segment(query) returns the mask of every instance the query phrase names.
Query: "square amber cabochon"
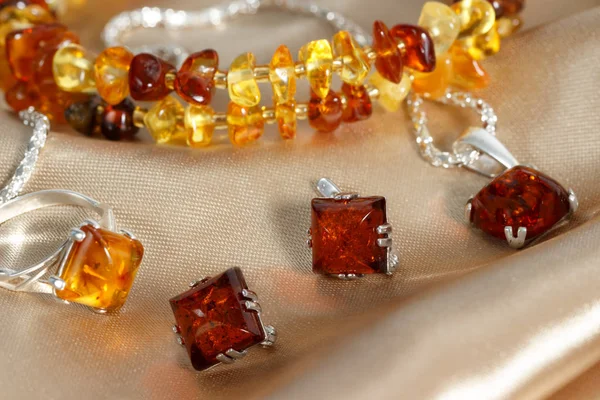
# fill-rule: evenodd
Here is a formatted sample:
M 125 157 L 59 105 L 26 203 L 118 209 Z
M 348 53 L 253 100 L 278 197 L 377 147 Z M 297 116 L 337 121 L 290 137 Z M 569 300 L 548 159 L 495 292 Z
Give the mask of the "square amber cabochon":
M 371 197 L 360 197 L 348 200 L 328 198 L 316 198 L 312 200 L 312 217 L 311 228 L 313 259 L 313 272 L 323 274 L 368 274 L 384 272 L 387 266 L 387 249 L 379 246 L 376 240 L 384 236 L 377 233 L 377 227 L 386 223 L 386 201 L 384 197 L 378 196 Z
M 64 290 L 56 290 L 56 295 L 61 299 L 82 304 L 98 309 L 113 311 L 123 306 L 131 289 L 143 257 L 144 251 L 142 244 L 137 240 L 124 235 L 86 225 L 80 229 L 86 234 L 84 240 L 80 242 L 75 241 L 72 247 L 60 276 L 66 283 Z

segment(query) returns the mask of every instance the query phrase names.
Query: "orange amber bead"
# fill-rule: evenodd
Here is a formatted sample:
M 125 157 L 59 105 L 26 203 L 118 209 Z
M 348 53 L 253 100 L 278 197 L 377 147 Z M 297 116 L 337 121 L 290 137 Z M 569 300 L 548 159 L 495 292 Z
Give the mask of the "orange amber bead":
M 134 56 L 129 50 L 123 47 L 114 47 L 106 49 L 100 53 L 95 62 L 94 67 L 96 86 L 98 93 L 108 104 L 115 105 L 123 101 L 129 94 L 128 71 Z
M 29 82 L 17 82 L 16 84 L 6 91 L 5 96 L 6 103 L 16 112 L 26 109 L 31 106 L 35 107 L 39 107 L 40 101 L 40 94 L 35 85 Z
M 11 69 L 15 77 L 20 80 L 31 80 L 35 72 L 34 60 L 43 52 L 55 51 L 58 47 L 67 43 L 78 43 L 78 37 L 73 33 L 68 31 L 64 25 L 54 23 L 52 24 L 43 24 L 35 26 L 31 28 L 13 32 L 6 37 L 6 52 Z
M 215 90 L 213 79 L 218 67 L 219 60 L 217 51 L 211 49 L 207 49 L 190 55 L 185 61 L 177 74 L 175 82 L 175 90 L 183 99 L 192 104 L 201 105 L 209 105 L 214 94 Z
M 129 88 L 132 99 L 143 101 L 157 101 L 167 96 L 172 91 L 167 85 L 166 78 L 168 73 L 175 74 L 176 70 L 175 67 L 156 56 L 146 53 L 142 53 L 135 56 L 131 63 L 128 76 L 129 80 Z
M 284 139 L 293 139 L 296 137 L 297 125 L 297 121 L 295 107 L 296 101 L 292 100 L 287 103 L 275 104 L 275 110 L 276 118 L 280 135 Z
M 322 132 L 332 132 L 338 128 L 342 120 L 343 109 L 342 104 L 342 100 L 338 94 L 331 90 L 324 99 L 320 98 L 318 95 L 311 91 L 311 96 L 308 108 L 308 116 L 309 124 L 315 129 Z
M 0 47 L 0 90 L 7 92 L 6 91 L 10 88 L 15 85 L 16 81 L 12 74 L 4 51 Z
M 354 122 L 368 119 L 372 113 L 372 105 L 371 100 L 365 86 L 353 86 L 346 83 L 343 83 L 341 90 L 346 100 L 346 104 L 342 116 L 342 120 L 345 122 Z
M 437 58 L 435 71 L 428 73 L 423 73 L 415 72 L 412 87 L 415 93 L 421 94 L 431 98 L 438 98 L 444 95 L 449 85 L 452 73 L 452 61 L 449 54 L 447 53 Z
M 260 106 L 246 107 L 240 106 L 233 102 L 230 102 L 228 107 L 227 116 L 229 135 L 231 142 L 236 145 L 244 145 L 255 141 L 261 137 L 264 131 L 264 120 L 262 116 L 262 110 Z
M 489 85 L 490 77 L 480 64 L 469 55 L 469 53 L 458 45 L 454 45 L 450 50 L 453 67 L 453 72 L 450 81 L 452 85 L 462 89 L 469 90 L 485 88 Z
M 69 106 L 75 102 L 84 100 L 88 95 L 77 93 L 70 93 L 62 91 L 55 85 L 51 87 L 47 85 L 40 88 L 40 100 L 39 111 L 47 115 L 50 120 L 56 123 L 61 124 L 66 122 L 65 115 L 65 111 Z
M 386 25 L 380 21 L 375 21 L 373 28 L 373 48 L 377 55 L 375 62 L 375 66 L 380 75 L 386 79 L 394 83 L 400 83 L 402 77 L 403 67 L 402 56 L 396 41 L 391 35 Z
M 411 25 L 395 25 L 390 31 L 391 36 L 398 40 L 402 41 L 405 45 L 405 49 L 403 53 L 403 60 L 405 66 L 420 72 L 431 72 L 435 69 L 436 59 L 433 41 L 426 30 L 420 27 Z
M 41 7 L 45 9 L 45 10 L 49 10 L 48 3 L 44 0 L 0 0 L 0 9 L 2 9 L 9 6 L 13 6 L 17 8 L 22 9 L 30 5 L 36 5 Z

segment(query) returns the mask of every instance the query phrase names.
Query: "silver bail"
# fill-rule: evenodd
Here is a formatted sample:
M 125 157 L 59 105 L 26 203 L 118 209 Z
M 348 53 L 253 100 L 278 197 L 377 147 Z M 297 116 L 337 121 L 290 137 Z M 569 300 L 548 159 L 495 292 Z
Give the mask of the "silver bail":
M 334 198 L 342 192 L 341 190 L 334 182 L 327 178 L 320 178 L 316 184 L 316 189 L 319 194 L 324 197 L 329 198 Z
M 464 167 L 488 177 L 493 178 L 497 176 L 506 170 L 520 164 L 507 148 L 493 135 L 482 128 L 474 127 L 470 127 L 457 139 L 453 146 L 455 153 L 464 153 L 471 150 L 480 154 L 476 157 L 472 157 L 470 162 L 463 164 Z

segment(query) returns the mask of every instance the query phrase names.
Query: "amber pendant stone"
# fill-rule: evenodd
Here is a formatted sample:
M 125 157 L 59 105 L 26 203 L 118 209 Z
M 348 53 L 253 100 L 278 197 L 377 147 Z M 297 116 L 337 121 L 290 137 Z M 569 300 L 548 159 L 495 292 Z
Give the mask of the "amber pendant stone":
M 387 264 L 387 249 L 378 245 L 378 239 L 383 236 L 377 233 L 377 228 L 381 225 L 386 224 L 386 202 L 384 197 L 359 197 L 351 200 L 328 198 L 316 198 L 312 200 L 312 219 L 311 230 L 313 257 L 313 272 L 320 274 L 362 274 L 385 273 Z
M 504 227 L 510 226 L 513 230 L 513 236 L 517 236 L 518 227 L 527 228 L 526 240 L 534 239 L 546 232 L 570 212 L 569 193 L 558 182 L 536 170 L 523 166 L 517 166 L 506 171 L 481 190 L 471 201 L 471 211 L 470 220 L 477 227 L 485 232 L 498 238 L 505 239 Z
M 86 225 L 80 229 L 85 233 L 85 238 L 80 242 L 75 242 L 59 277 L 66 282 L 64 290 L 56 290 L 56 295 L 61 299 L 82 304 L 101 310 L 112 311 L 122 307 L 127 298 L 142 260 L 144 251 L 142 244 L 137 240 L 124 235 Z
M 175 76 L 176 71 L 175 67 L 163 60 L 151 54 L 142 53 L 135 56 L 131 63 L 129 71 L 129 89 L 132 98 L 139 101 L 155 101 L 160 100 L 167 96 L 171 91 L 167 84 L 167 74 L 169 73 Z
M 230 348 L 240 352 L 264 341 L 266 336 L 258 313 L 246 309 L 242 291 L 248 288 L 241 270 L 237 268 L 231 268 L 222 274 L 198 284 L 190 290 L 172 298 L 170 302 L 175 318 L 178 329 L 182 337 L 194 368 L 199 371 L 205 370 L 219 363 L 217 355 L 226 353 Z

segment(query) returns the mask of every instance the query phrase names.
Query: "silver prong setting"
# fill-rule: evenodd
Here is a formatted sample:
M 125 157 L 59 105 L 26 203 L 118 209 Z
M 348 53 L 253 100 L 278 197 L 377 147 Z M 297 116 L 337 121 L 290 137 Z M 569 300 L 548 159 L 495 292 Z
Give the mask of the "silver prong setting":
M 333 198 L 336 200 L 341 200 L 339 201 L 347 200 L 351 200 L 355 199 L 359 197 L 359 195 L 358 193 L 350 192 L 344 192 L 336 194 Z
M 182 336 L 178 334 L 177 333 L 176 339 L 177 343 L 181 346 L 185 346 L 185 342 Z
M 96 221 L 91 219 L 86 219 L 81 225 L 81 227 L 86 226 L 91 226 L 96 229 L 100 229 L 101 228 L 100 224 Z
M 256 293 L 248 289 L 243 289 L 242 291 L 242 295 L 244 298 L 254 302 L 258 302 L 258 297 Z
M 571 214 L 575 213 L 579 207 L 579 202 L 577 197 L 574 191 L 570 188 L 569 187 L 568 194 L 569 192 L 569 196 L 568 198 L 570 207 L 569 212 Z
M 86 237 L 86 233 L 81 230 L 82 229 L 77 228 L 73 228 L 72 230 L 71 228 L 70 235 L 71 239 L 76 242 L 82 242 Z
M 227 356 L 233 359 L 238 360 L 243 358 L 248 354 L 246 350 L 239 352 L 233 349 L 228 349 L 225 354 Z
M 261 341 L 261 346 L 266 347 L 272 347 L 275 343 L 277 338 L 277 334 L 276 330 L 273 326 L 269 325 L 264 325 L 265 335 L 266 335 L 265 339 L 262 343 Z
M 129 238 L 130 239 L 135 240 L 137 239 L 135 235 L 128 230 L 122 229 L 118 232 L 121 234 Z
M 392 239 L 388 237 L 386 238 L 381 238 L 377 239 L 377 243 L 379 247 L 388 248 L 390 248 L 392 245 Z
M 464 215 L 465 221 L 469 224 L 473 223 L 472 222 L 472 217 L 471 219 L 472 213 L 472 203 L 473 197 L 470 197 L 465 206 Z
M 251 300 L 247 300 L 244 304 L 245 304 L 245 308 L 249 311 L 253 311 L 259 313 L 263 312 L 259 303 Z
M 393 229 L 392 230 L 392 225 L 388 223 L 384 224 L 383 224 L 377 227 L 377 233 L 381 235 L 383 235 L 392 233 Z
M 191 288 L 193 288 L 197 286 L 206 282 L 212 278 L 210 277 L 205 277 L 205 278 L 198 280 L 190 282 L 188 286 Z
M 511 248 L 518 249 L 524 247 L 526 239 L 527 233 L 527 227 L 519 227 L 517 231 L 517 237 L 513 236 L 513 230 L 511 226 L 506 226 L 504 229 L 505 236 L 508 244 Z
M 48 278 L 48 281 L 52 286 L 54 288 L 57 290 L 63 290 L 66 286 L 66 282 L 58 276 L 53 275 Z
M 236 360 L 230 357 L 229 357 L 222 353 L 221 353 L 216 356 L 216 359 L 220 362 L 224 364 L 233 364 L 235 361 Z
M 341 280 L 347 281 L 351 281 L 359 279 L 365 276 L 362 274 L 347 273 L 343 273 L 341 274 L 333 274 L 332 276 Z

